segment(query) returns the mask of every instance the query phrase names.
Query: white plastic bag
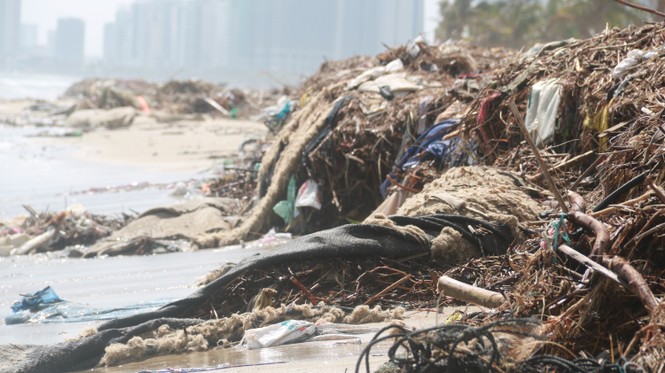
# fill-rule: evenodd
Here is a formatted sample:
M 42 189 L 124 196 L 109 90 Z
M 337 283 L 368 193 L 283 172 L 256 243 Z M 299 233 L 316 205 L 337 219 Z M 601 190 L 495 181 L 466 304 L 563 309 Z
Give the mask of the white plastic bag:
M 245 346 L 249 349 L 256 349 L 266 347 L 275 346 L 303 341 L 309 338 L 316 333 L 316 327 L 314 323 L 308 321 L 296 320 L 288 320 L 279 323 L 260 328 L 246 330 L 241 345 Z
M 527 112 L 525 120 L 526 127 L 532 136 L 536 145 L 540 146 L 551 141 L 553 139 L 560 101 L 561 89 L 558 79 L 551 79 L 537 82 L 532 88 L 529 98 Z
M 313 179 L 309 179 L 303 183 L 299 189 L 295 202 L 295 207 L 311 207 L 320 210 L 321 208 L 321 204 L 319 196 L 319 186 Z

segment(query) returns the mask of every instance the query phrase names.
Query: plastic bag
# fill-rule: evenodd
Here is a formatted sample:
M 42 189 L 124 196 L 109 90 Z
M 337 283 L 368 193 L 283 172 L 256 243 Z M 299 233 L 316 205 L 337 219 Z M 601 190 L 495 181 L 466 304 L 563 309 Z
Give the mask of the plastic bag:
M 276 346 L 291 343 L 301 342 L 309 338 L 315 334 L 317 329 L 314 323 L 308 321 L 296 320 L 289 320 L 261 328 L 246 330 L 241 345 L 251 349 L 256 349 L 265 347 Z
M 309 179 L 303 183 L 299 189 L 295 203 L 295 207 L 311 207 L 320 210 L 322 205 L 321 204 L 319 196 L 319 186 L 313 179 Z
M 561 94 L 561 87 L 557 79 L 551 79 L 537 82 L 532 88 L 529 98 L 527 112 L 525 121 L 526 126 L 533 138 L 536 145 L 540 146 L 551 141 L 554 135 Z
M 284 220 L 287 225 L 292 223 L 294 217 L 297 217 L 297 211 L 295 211 L 294 205 L 296 196 L 295 187 L 296 189 L 295 179 L 292 175 L 288 184 L 287 189 L 287 199 L 280 201 L 273 207 L 273 211 Z
M 612 74 L 615 79 L 618 79 L 622 77 L 632 68 L 639 63 L 650 58 L 654 57 L 658 55 L 658 53 L 654 51 L 645 52 L 641 50 L 634 49 L 628 52 L 626 57 L 613 69 Z

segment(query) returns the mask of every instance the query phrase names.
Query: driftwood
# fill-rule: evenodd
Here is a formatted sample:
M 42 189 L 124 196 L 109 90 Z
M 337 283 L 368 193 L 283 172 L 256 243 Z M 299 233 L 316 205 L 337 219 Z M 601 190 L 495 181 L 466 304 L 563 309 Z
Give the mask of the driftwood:
M 628 281 L 628 289 L 638 296 L 651 315 L 657 308 L 659 303 L 643 277 L 626 259 L 615 255 L 612 259 L 604 257 L 602 261 L 622 277 Z
M 48 247 L 53 241 L 56 236 L 57 232 L 55 228 L 50 228 L 43 233 L 33 238 L 26 242 L 20 247 L 16 250 L 15 255 L 24 255 L 36 252 L 44 247 Z
M 437 291 L 444 295 L 452 297 L 463 301 L 477 304 L 486 307 L 496 308 L 505 302 L 505 297 L 500 293 L 488 290 L 464 283 L 444 275 L 439 278 L 437 285 Z
M 634 293 L 640 299 L 647 310 L 651 313 L 657 308 L 659 303 L 643 277 L 627 260 L 618 256 L 611 258 L 607 255 L 607 249 L 609 245 L 609 234 L 603 223 L 596 219 L 576 209 L 577 204 L 572 202 L 583 198 L 574 192 L 569 192 L 569 196 L 573 210 L 569 214 L 569 219 L 579 225 L 594 232 L 596 236 L 593 246 L 592 254 L 601 256 L 602 263 L 616 272 L 623 281 L 627 282 L 627 289 Z

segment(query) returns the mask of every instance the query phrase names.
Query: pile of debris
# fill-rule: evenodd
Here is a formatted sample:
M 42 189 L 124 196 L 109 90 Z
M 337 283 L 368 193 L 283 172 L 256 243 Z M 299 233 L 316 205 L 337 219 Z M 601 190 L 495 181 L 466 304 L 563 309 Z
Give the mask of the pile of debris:
M 481 91 L 465 110 L 446 113 L 453 100 L 445 87 L 413 88 L 426 81 L 429 73 L 420 72 L 421 82 L 405 80 L 393 86 L 390 57 L 374 68 L 370 58 L 323 66 L 322 73 L 331 74 L 310 78 L 311 92 L 305 88 L 301 107 L 279 134 L 279 142 L 265 155 L 258 186 L 269 204 L 259 205 L 259 216 L 270 216 L 274 204 L 281 198 L 291 201 L 286 187 L 310 179 L 317 181 L 326 216 L 362 218 L 379 202 L 378 189 L 409 143 L 418 145 L 414 153 L 424 158 L 428 149 L 425 138 L 413 141 L 418 119 L 427 118 L 428 109 L 418 112 L 408 110 L 419 107 L 425 91 L 432 96 L 430 109 L 439 120 L 425 120 L 422 133 L 436 123 L 444 125 L 437 138 L 446 158 L 401 169 L 399 182 L 392 182 L 394 194 L 419 191 L 420 185 L 439 177 L 438 169 L 478 162 L 517 172 L 526 179 L 525 192 L 550 196 L 539 217 L 533 210 L 525 210 L 525 216 L 515 224 L 524 235 L 513 244 L 506 255 L 481 257 L 447 272 L 448 276 L 495 291 L 501 299 L 497 312 L 461 318 L 469 324 L 492 327 L 501 318 L 538 317 L 542 323 L 525 367 L 533 370 L 587 365 L 586 357 L 595 356 L 613 366 L 621 359 L 628 364 L 621 369 L 659 371 L 665 358 L 663 320 L 663 264 L 665 193 L 662 187 L 665 177 L 665 139 L 662 58 L 665 54 L 665 25 L 649 24 L 641 27 L 607 31 L 590 39 L 562 41 L 534 47 L 496 70 L 480 87 Z M 378 298 L 397 298 L 409 292 L 403 282 L 419 283 L 411 274 L 423 270 L 431 282 L 437 273 L 431 266 L 420 263 L 410 270 L 383 265 L 388 285 Z M 490 217 L 485 210 L 478 210 L 470 201 L 445 191 L 442 196 L 425 188 L 416 206 L 442 200 L 460 215 Z M 231 234 L 217 234 L 200 241 L 203 245 L 233 241 L 248 234 L 242 227 Z M 498 360 L 493 354 L 491 365 L 502 368 L 528 358 Z M 244 226 L 259 229 L 267 222 L 254 216 Z M 426 63 L 407 63 L 400 57 L 404 70 L 423 69 Z M 504 186 L 488 182 L 488 189 L 500 197 Z M 317 294 L 300 289 L 305 299 L 317 300 Z M 415 214 L 405 203 L 399 214 Z M 394 93 L 404 89 L 413 93 L 399 97 Z M 400 196 L 391 213 L 407 198 Z M 359 88 L 368 83 L 371 96 Z M 526 135 L 533 140 L 533 146 L 524 140 Z M 501 207 L 515 205 L 509 199 Z M 305 289 L 318 284 L 302 283 Z M 388 82 L 375 82 L 389 75 Z M 460 121 L 445 122 L 461 115 Z M 453 349 L 450 356 L 461 354 Z
M 538 344 L 538 353 L 570 358 L 570 350 L 576 357 L 610 355 L 613 363 L 624 359 L 636 371 L 658 371 L 663 369 L 665 331 L 663 327 L 665 305 L 662 301 L 664 266 L 665 192 L 662 187 L 665 179 L 664 70 L 662 59 L 665 54 L 665 25 L 649 24 L 644 26 L 610 30 L 587 40 L 567 40 L 533 48 L 514 62 L 496 71 L 489 86 L 462 119 L 464 141 L 476 144 L 482 162 L 520 173 L 535 186 L 546 187 L 554 199 L 538 221 L 528 227 L 542 235 L 516 242 L 506 257 L 476 259 L 451 271 L 448 275 L 484 288 L 498 291 L 506 297 L 497 314 L 486 314 L 481 323 L 493 322 L 507 313 L 514 317 L 538 316 L 545 325 L 544 341 Z M 524 141 L 526 133 L 533 138 L 534 146 Z M 540 367 L 555 367 L 542 361 Z
M 236 229 L 194 237 L 201 248 L 237 242 L 272 225 L 279 214 L 291 229 L 309 230 L 337 224 L 342 219 L 366 221 L 361 224 L 351 224 L 300 237 L 267 254 L 250 257 L 219 272 L 219 277 L 190 296 L 154 311 L 105 323 L 94 335 L 34 356 L 66 365 L 66 352 L 94 345 L 97 359 L 115 349 L 122 352 L 161 334 L 182 340 L 183 351 L 199 340 L 205 350 L 214 338 L 239 338 L 244 331 L 239 320 L 223 334 L 171 335 L 174 328 L 180 329 L 245 310 L 274 310 L 277 304 L 286 304 L 286 314 L 308 301 L 322 308 L 364 305 L 437 307 L 435 291 L 491 308 L 486 312 L 458 315 L 447 324 L 416 333 L 402 329 L 377 341 L 393 339 L 389 355 L 394 371 L 662 371 L 665 367 L 665 284 L 665 213 L 665 131 L 664 24 L 650 24 L 637 28 L 610 30 L 590 39 L 562 41 L 535 47 L 500 66 L 500 51 L 481 51 L 462 44 L 432 46 L 418 41 L 376 57 L 326 63 L 302 88 L 299 100 L 285 103 L 275 142 L 264 155 L 256 178 L 261 198 L 250 215 Z M 458 302 L 448 297 L 443 305 Z M 382 202 L 381 190 L 390 197 Z M 158 210 L 148 215 L 174 212 Z M 226 209 L 236 213 L 238 205 Z
M 71 255 L 85 246 L 93 244 L 98 240 L 125 226 L 133 217 L 125 214 L 118 218 L 112 218 L 101 215 L 95 215 L 88 212 L 78 204 L 60 212 L 37 212 L 29 206 L 24 206 L 30 215 L 26 217 L 19 217 L 10 222 L 0 223 L 0 256 L 17 255 L 23 255 L 42 252 L 66 250 Z
M 78 100 L 77 109 L 111 109 L 121 107 L 132 107 L 145 111 L 156 110 L 169 114 L 191 114 L 214 113 L 218 112 L 226 116 L 236 118 L 250 118 L 262 115 L 263 109 L 277 101 L 279 97 L 286 96 L 290 93 L 289 88 L 273 89 L 268 91 L 262 90 L 240 89 L 198 80 L 186 80 L 182 81 L 172 80 L 162 84 L 150 82 L 138 79 L 128 80 L 105 79 L 89 78 L 76 83 L 67 89 L 63 97 Z
M 383 201 L 381 184 L 385 193 L 391 185 L 408 185 L 409 190 L 417 191 L 425 184 L 423 179 L 412 178 L 405 183 L 401 178 L 405 169 L 416 164 L 426 164 L 435 169 L 444 164 L 438 152 L 410 152 L 409 165 L 397 164 L 419 136 L 438 144 L 446 131 L 428 135 L 428 128 L 444 119 L 458 117 L 486 84 L 488 72 L 513 55 L 510 51 L 499 49 L 481 49 L 462 43 L 449 43 L 431 46 L 420 39 L 407 45 L 387 51 L 374 58 L 356 57 L 344 61 L 324 63 L 319 72 L 307 80 L 301 89 L 272 145 L 264 155 L 258 177 L 258 192 L 261 199 L 251 215 L 238 230 L 200 238 L 199 243 L 202 247 L 230 244 L 246 239 L 251 232 L 260 232 L 283 223 L 291 232 L 306 233 L 353 221 L 362 221 Z M 301 202 L 302 195 L 317 195 L 316 202 Z M 473 163 L 460 158 L 458 165 Z

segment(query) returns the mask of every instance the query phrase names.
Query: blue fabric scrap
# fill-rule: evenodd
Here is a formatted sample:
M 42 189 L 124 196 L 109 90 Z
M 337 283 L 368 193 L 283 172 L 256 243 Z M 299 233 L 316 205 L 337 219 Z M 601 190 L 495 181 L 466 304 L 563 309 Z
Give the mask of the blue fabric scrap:
M 445 162 L 453 166 L 457 166 L 463 163 L 464 159 L 453 160 L 451 154 L 457 147 L 459 140 L 455 138 L 444 140 L 442 138 L 460 123 L 460 119 L 450 119 L 434 125 L 416 139 L 413 145 L 409 147 L 400 160 L 396 165 L 396 169 L 403 171 L 416 166 L 424 161 L 433 159 L 437 161 L 441 164 Z M 381 186 L 381 193 L 385 197 L 387 191 L 391 184 L 390 177 L 394 178 L 395 174 L 393 171 Z

